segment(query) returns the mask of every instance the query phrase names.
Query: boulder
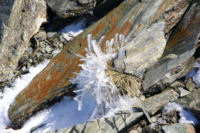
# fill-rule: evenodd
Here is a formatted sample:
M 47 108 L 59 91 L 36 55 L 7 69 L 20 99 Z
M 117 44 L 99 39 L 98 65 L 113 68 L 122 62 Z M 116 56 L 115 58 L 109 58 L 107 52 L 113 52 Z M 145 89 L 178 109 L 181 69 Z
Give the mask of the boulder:
M 200 31 L 200 2 L 194 2 L 190 7 L 177 27 L 173 32 L 166 46 L 166 48 L 162 57 L 159 62 L 148 70 L 147 71 L 144 77 L 143 87 L 146 90 L 150 87 L 159 82 L 166 83 L 164 84 L 171 83 L 182 76 L 186 75 L 193 66 L 193 63 L 191 62 L 191 58 L 196 50 Z
M 20 58 L 23 54 L 25 50 L 29 47 L 29 43 L 30 39 L 39 29 L 42 23 L 46 21 L 46 3 L 42 0 L 16 0 L 14 3 L 10 16 L 8 23 L 8 24 L 4 30 L 0 47 L 0 61 L 1 59 L 0 66 L 0 82 L 6 81 L 7 80 L 13 77 L 13 73 L 18 65 L 18 62 Z
M 181 124 L 179 123 L 174 124 L 165 126 L 162 127 L 163 131 L 163 133 L 196 133 L 195 128 L 194 129 L 193 125 L 185 123 Z
M 116 33 L 125 35 L 126 40 L 133 40 L 134 36 L 138 34 L 148 27 L 153 23 L 161 19 L 165 16 L 169 16 L 179 11 L 180 14 L 183 14 L 189 4 L 189 0 L 179 0 L 181 1 L 173 0 L 152 0 L 141 2 L 137 0 L 127 0 L 129 1 L 124 1 L 116 8 L 110 12 L 104 17 L 89 27 L 82 33 L 71 41 L 65 45 L 64 49 L 55 57 L 51 60 L 47 67 L 33 79 L 31 83 L 16 97 L 14 104 L 10 107 L 9 112 L 9 117 L 14 127 L 18 128 L 34 113 L 43 108 L 44 108 L 44 104 L 63 95 L 70 95 L 69 90 L 72 89 L 70 79 L 75 78 L 76 74 L 75 73 L 79 72 L 81 68 L 79 66 L 82 62 L 79 57 L 76 56 L 76 54 L 83 55 L 83 57 L 86 53 L 85 49 L 87 46 L 87 38 L 88 34 L 92 34 L 93 40 L 99 40 L 102 36 L 106 36 L 105 37 L 101 44 L 102 50 L 104 47 L 105 41 L 115 37 Z M 174 25 L 175 21 L 179 21 L 182 15 L 177 15 L 178 17 L 175 16 L 174 21 L 168 22 L 169 18 L 168 17 L 165 19 L 166 27 L 170 27 L 166 25 Z M 166 32 L 171 30 L 163 29 L 167 31 Z
M 63 18 L 74 17 L 82 15 L 86 13 L 88 13 L 93 10 L 96 6 L 98 4 L 104 0 L 72 0 L 74 1 L 70 0 L 47 0 L 47 3 L 48 5 L 58 16 Z

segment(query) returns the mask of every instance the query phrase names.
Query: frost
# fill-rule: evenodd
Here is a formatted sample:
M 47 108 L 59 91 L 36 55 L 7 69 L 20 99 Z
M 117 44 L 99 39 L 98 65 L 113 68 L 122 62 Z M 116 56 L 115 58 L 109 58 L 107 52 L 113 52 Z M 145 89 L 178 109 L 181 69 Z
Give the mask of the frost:
M 200 87 L 200 63 L 198 62 L 197 61 L 194 65 L 194 69 L 192 70 L 187 74 L 185 80 L 186 78 L 186 82 L 190 76 L 191 79 L 192 78 L 197 87 Z
M 112 60 L 116 55 L 116 53 L 121 46 L 124 45 L 124 39 L 123 35 L 120 35 L 116 34 L 115 39 L 111 39 L 110 41 L 107 40 L 105 44 L 105 48 L 102 50 L 100 45 L 104 38 L 104 37 L 100 38 L 98 42 L 96 40 L 92 40 L 92 36 L 88 34 L 88 48 L 86 48 L 86 53 L 85 57 L 78 55 L 76 56 L 79 56 L 81 61 L 85 62 L 79 66 L 82 68 L 82 69 L 75 79 L 71 80 L 72 83 L 76 84 L 78 89 L 75 91 L 79 95 L 74 99 L 79 102 L 79 106 L 78 109 L 81 110 L 82 106 L 82 99 L 85 95 L 90 94 L 96 99 L 96 102 L 98 106 L 96 110 L 93 115 L 94 117 L 95 115 L 94 114 L 105 113 L 107 109 L 108 110 L 114 110 L 118 108 L 118 107 L 122 108 L 122 107 L 126 102 L 121 102 L 124 101 L 124 97 L 120 94 L 119 89 L 114 83 L 111 79 L 113 78 L 106 75 L 106 71 L 109 71 L 108 62 Z M 132 98 L 132 100 L 129 105 L 132 105 L 134 100 Z M 126 98 L 128 97 L 130 96 L 126 96 Z M 128 107 L 127 105 L 126 108 Z

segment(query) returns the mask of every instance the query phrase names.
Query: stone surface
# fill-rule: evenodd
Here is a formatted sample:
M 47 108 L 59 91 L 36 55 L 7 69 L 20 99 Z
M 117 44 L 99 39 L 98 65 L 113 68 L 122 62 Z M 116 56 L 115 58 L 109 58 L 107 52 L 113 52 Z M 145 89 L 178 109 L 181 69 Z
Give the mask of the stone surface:
M 45 103 L 63 95 L 67 93 L 70 86 L 70 79 L 75 77 L 75 72 L 79 72 L 81 67 L 77 66 L 82 63 L 79 58 L 75 54 L 85 55 L 86 52 L 85 49 L 87 46 L 87 35 L 92 34 L 93 39 L 98 40 L 104 35 L 105 37 L 101 44 L 102 50 L 104 47 L 105 41 L 115 37 L 116 32 L 117 33 L 125 35 L 127 40 L 131 41 L 134 37 L 153 23 L 161 19 L 165 16 L 172 14 L 178 11 L 176 10 L 172 11 L 171 9 L 176 8 L 182 12 L 186 9 L 181 6 L 185 5 L 187 7 L 190 3 L 186 0 L 177 1 L 175 0 L 168 0 L 170 1 L 162 0 L 157 1 L 153 0 L 150 0 L 146 2 L 140 2 L 137 0 L 127 0 L 129 1 L 124 1 L 116 8 L 107 14 L 107 15 L 91 26 L 73 40 L 66 44 L 63 50 L 55 57 L 51 61 L 45 69 L 35 77 L 29 85 L 17 96 L 14 104 L 10 107 L 9 112 L 9 117 L 12 123 L 16 127 L 20 127 L 26 119 L 27 119 L 35 112 L 42 108 Z M 179 16 L 174 20 L 179 20 L 180 18 Z
M 47 0 L 47 3 L 50 8 L 59 16 L 63 18 L 72 17 L 83 15 L 83 14 L 88 13 L 93 10 L 96 6 L 98 4 L 104 0 Z
M 12 7 L 13 7 L 14 0 L 5 0 L 7 1 L 3 0 L 0 0 L 0 42 L 1 44 L 2 33 L 3 35 L 3 31 L 4 27 L 3 29 L 3 24 L 6 25 L 8 24 L 8 21 Z
M 186 87 L 189 91 L 193 91 L 191 90 L 195 89 L 195 84 L 192 79 L 193 78 L 189 78 L 186 83 Z
M 120 49 L 117 55 L 116 59 L 114 59 L 114 65 L 116 70 L 122 72 L 123 72 L 134 75 L 138 77 L 142 78 L 144 72 L 149 68 L 155 64 L 159 60 L 163 53 L 166 45 L 166 41 L 164 36 L 164 32 L 165 22 L 162 22 L 162 21 L 152 25 L 150 28 L 143 30 L 143 32 L 136 36 L 136 38 L 131 41 L 132 42 L 127 43 L 125 47 L 120 48 Z
M 151 68 L 146 72 L 143 84 L 144 89 L 147 90 L 147 89 L 160 81 L 162 82 L 171 83 L 176 79 L 180 77 L 185 75 L 190 69 L 189 68 L 194 65 L 191 64 L 193 63 L 188 63 L 188 62 L 190 58 L 194 53 L 197 47 L 197 41 L 199 36 L 200 26 L 200 7 L 199 2 L 194 2 L 190 7 L 179 24 L 175 30 L 172 34 L 166 46 L 163 56 L 158 63 Z
M 190 92 L 186 90 L 181 87 L 178 87 L 178 92 L 180 97 L 183 97 L 189 94 L 190 94 Z
M 162 127 L 162 128 L 164 132 L 165 133 L 196 133 L 196 132 L 194 128 L 191 124 L 182 124 L 176 123 L 178 124 L 174 124 Z
M 4 30 L 0 47 L 0 61 L 1 59 L 0 66 L 0 82 L 6 81 L 7 80 L 13 77 L 13 73 L 17 67 L 18 65 L 18 61 L 30 44 L 29 43 L 30 39 L 39 29 L 42 23 L 46 21 L 46 3 L 42 0 L 16 0 L 14 3 L 9 20 L 8 25 Z
M 168 103 L 177 100 L 178 96 L 178 92 L 177 94 L 176 92 L 172 90 L 169 90 L 165 91 L 161 93 L 146 99 L 147 100 L 143 101 L 143 106 L 146 111 L 151 115 L 153 115 L 164 106 Z
M 140 112 L 138 113 L 134 113 L 130 114 L 130 113 L 119 114 L 113 117 L 109 118 L 103 118 L 91 121 L 92 122 L 87 122 L 83 124 L 77 125 L 73 127 L 50 132 L 48 133 L 71 133 L 75 132 L 80 133 L 78 132 L 87 133 L 108 133 L 123 132 L 124 129 L 128 126 L 130 126 L 138 121 L 143 115 L 144 114 Z
M 195 90 L 188 95 L 184 97 L 177 100 L 176 102 L 183 106 L 185 108 L 189 110 L 193 113 L 194 113 L 195 116 L 199 119 L 200 119 L 200 89 L 196 90 Z

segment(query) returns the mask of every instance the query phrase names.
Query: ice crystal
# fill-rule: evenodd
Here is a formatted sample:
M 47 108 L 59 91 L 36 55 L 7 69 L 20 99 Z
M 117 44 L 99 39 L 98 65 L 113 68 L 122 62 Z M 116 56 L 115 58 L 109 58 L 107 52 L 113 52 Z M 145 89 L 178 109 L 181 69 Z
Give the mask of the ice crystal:
M 89 34 L 87 39 L 88 43 L 88 47 L 86 49 L 86 54 L 84 57 L 79 55 L 81 61 L 85 62 L 84 63 L 80 65 L 82 69 L 75 79 L 71 82 L 76 84 L 78 89 L 74 92 L 78 93 L 77 97 L 74 98 L 79 102 L 79 106 L 78 109 L 81 110 L 82 106 L 82 98 L 89 93 L 90 94 L 91 94 L 95 97 L 98 107 L 102 109 L 109 109 L 114 108 L 117 106 L 118 102 L 122 97 L 120 94 L 119 89 L 114 83 L 112 80 L 112 77 L 107 76 L 105 72 L 109 70 L 108 66 L 108 62 L 112 60 L 116 55 L 118 49 L 124 45 L 124 37 L 125 36 L 116 34 L 115 39 L 111 39 L 110 41 L 106 41 L 104 49 L 102 50 L 100 45 L 105 37 L 100 38 L 98 42 L 96 40 L 92 40 L 92 36 Z M 98 111 L 101 109 L 97 109 Z

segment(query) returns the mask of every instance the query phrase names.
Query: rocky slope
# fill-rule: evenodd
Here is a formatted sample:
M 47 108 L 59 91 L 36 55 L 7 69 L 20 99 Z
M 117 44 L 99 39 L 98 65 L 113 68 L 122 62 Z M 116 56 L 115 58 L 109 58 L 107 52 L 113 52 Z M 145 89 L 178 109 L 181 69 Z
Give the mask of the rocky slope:
M 105 73 L 111 76 L 117 88 L 126 90 L 124 94 L 132 92 L 128 90 L 135 88 L 129 86 L 135 86 L 140 92 L 141 97 L 133 95 L 140 100 L 140 105 L 131 105 L 135 108 L 139 108 L 139 112 L 131 114 L 124 115 L 120 112 L 120 116 L 114 116 L 111 118 L 103 118 L 99 119 L 69 128 L 60 130 L 57 132 L 127 132 L 162 132 L 169 133 L 178 132 L 192 133 L 198 130 L 200 126 L 193 124 L 184 124 L 180 123 L 182 110 L 174 110 L 167 112 L 164 107 L 170 102 L 176 102 L 184 106 L 182 107 L 190 111 L 199 119 L 199 99 L 198 78 L 188 78 L 184 81 L 183 77 L 194 68 L 194 63 L 198 61 L 199 54 L 200 20 L 200 2 L 193 0 L 150 0 L 146 1 L 130 0 L 123 1 L 118 6 L 108 13 L 101 13 L 106 15 L 90 26 L 82 33 L 70 41 L 65 38 L 59 33 L 50 33 L 40 25 L 46 21 L 46 5 L 61 18 L 76 17 L 92 11 L 98 11 L 98 8 L 110 1 L 93 0 L 89 1 L 80 0 L 76 1 L 72 1 L 66 0 L 61 2 L 52 0 L 42 1 L 25 1 L 21 0 L 14 3 L 7 29 L 3 33 L 2 42 L 0 46 L 0 76 L 0 83 L 15 77 L 12 75 L 17 69 L 23 72 L 28 71 L 27 64 L 34 65 L 33 60 L 37 65 L 37 61 L 49 58 L 53 58 L 45 69 L 34 78 L 15 99 L 15 101 L 9 109 L 9 116 L 12 128 L 20 128 L 26 120 L 39 111 L 48 107 L 64 96 L 69 96 L 74 97 L 77 86 L 71 82 L 82 69 L 79 65 L 85 63 L 77 54 L 83 56 L 87 56 L 88 38 L 89 33 L 92 37 L 92 40 L 101 40 L 99 46 L 106 54 L 107 43 L 105 42 L 123 34 L 123 45 L 117 43 L 114 45 L 116 54 L 108 64 L 109 69 Z M 63 49 L 57 56 L 53 57 L 52 51 L 57 48 L 60 48 L 64 45 Z M 129 75 L 127 76 L 122 76 L 124 83 L 114 77 L 121 75 Z M 93 45 L 93 50 L 97 53 L 98 49 Z M 119 74 L 110 74 L 109 70 L 117 73 Z M 198 74 L 197 68 L 192 71 Z M 99 16 L 94 16 L 95 20 Z M 32 48 L 32 51 L 27 49 Z M 101 41 L 102 35 L 104 37 Z

